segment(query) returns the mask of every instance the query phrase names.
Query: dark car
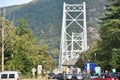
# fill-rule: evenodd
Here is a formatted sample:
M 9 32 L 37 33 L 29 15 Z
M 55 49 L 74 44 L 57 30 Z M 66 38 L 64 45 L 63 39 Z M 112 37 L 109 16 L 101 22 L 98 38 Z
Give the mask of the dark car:
M 52 73 L 48 73 L 48 79 L 55 79 L 59 76 L 56 74 Z
M 111 75 L 119 79 L 120 80 L 120 74 L 118 73 L 111 73 Z
M 90 78 L 91 79 L 96 78 L 100 76 L 99 74 L 93 74 L 95 75 L 91 75 Z
M 59 73 L 57 79 L 58 80 L 63 80 L 63 74 L 61 73 Z

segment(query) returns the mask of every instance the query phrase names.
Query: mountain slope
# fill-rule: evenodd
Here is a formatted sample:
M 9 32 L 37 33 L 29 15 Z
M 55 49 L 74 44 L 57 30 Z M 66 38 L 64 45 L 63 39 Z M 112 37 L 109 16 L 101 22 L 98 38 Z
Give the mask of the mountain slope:
M 8 7 L 7 10 L 7 18 L 11 20 L 14 18 L 15 23 L 18 18 L 22 17 L 26 19 L 27 19 L 30 24 L 30 27 L 33 31 L 38 39 L 39 40 L 45 40 L 45 41 L 50 47 L 50 49 L 57 48 L 59 48 L 61 33 L 62 20 L 63 2 L 65 1 L 67 3 L 81 3 L 84 1 L 82 0 L 36 0 L 32 2 L 31 3 L 19 6 Z M 89 44 L 92 44 L 90 43 L 98 38 L 98 31 L 97 31 L 99 27 L 98 26 L 97 21 L 98 23 L 98 18 L 102 16 L 103 15 L 105 10 L 104 9 L 105 4 L 109 1 L 106 0 L 84 0 L 85 3 L 86 1 L 87 11 L 87 20 L 88 36 L 88 40 Z

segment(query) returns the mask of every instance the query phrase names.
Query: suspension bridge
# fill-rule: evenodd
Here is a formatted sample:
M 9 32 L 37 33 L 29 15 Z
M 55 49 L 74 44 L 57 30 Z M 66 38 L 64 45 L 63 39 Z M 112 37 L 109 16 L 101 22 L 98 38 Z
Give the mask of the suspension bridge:
M 87 32 L 86 17 L 86 3 L 84 2 L 81 4 L 66 4 L 64 1 L 63 10 L 63 15 L 62 24 L 61 39 L 60 49 L 59 60 L 59 68 L 62 68 L 64 64 L 65 65 L 74 65 L 77 60 L 80 56 L 81 52 L 85 51 L 86 49 L 87 51 Z

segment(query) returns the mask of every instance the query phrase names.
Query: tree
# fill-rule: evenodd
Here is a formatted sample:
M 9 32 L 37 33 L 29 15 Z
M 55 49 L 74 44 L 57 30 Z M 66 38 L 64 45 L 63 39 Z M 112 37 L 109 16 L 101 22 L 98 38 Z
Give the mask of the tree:
M 102 22 L 99 24 L 101 25 L 100 30 L 100 41 L 98 42 L 99 50 L 99 57 L 102 57 L 98 59 L 97 59 L 100 65 L 105 69 L 111 70 L 110 69 L 114 66 L 110 63 L 115 63 L 119 60 L 114 60 L 116 59 L 112 57 L 115 57 L 116 53 L 112 53 L 114 52 L 111 50 L 115 49 L 119 49 L 120 47 L 119 48 L 120 42 L 120 26 L 119 28 L 120 24 L 120 0 L 112 0 L 112 1 L 110 0 L 110 4 L 106 6 L 106 12 L 104 17 L 102 18 L 101 19 Z M 116 65 L 116 69 L 118 66 L 119 65 Z
M 47 46 L 42 42 L 43 43 L 38 43 L 37 40 L 30 29 L 29 30 L 28 23 L 25 19 L 23 19 L 21 18 L 18 22 L 16 26 L 13 26 L 10 21 L 9 21 L 5 19 L 4 21 L 5 25 L 4 24 L 5 32 L 5 70 L 16 70 L 21 71 L 23 75 L 26 75 L 31 73 L 31 69 L 34 67 L 38 68 L 37 67 L 37 65 L 38 65 L 42 64 L 40 65 L 44 66 L 44 70 L 46 71 L 50 71 L 50 69 L 52 70 L 55 66 L 54 67 L 55 62 L 52 58 L 47 50 Z M 2 19 L 0 17 L 0 23 Z M 0 24 L 1 26 L 1 22 Z M 0 39 L 1 41 L 1 37 Z M 1 46 L 1 42 L 0 44 Z M 0 55 L 1 57 L 1 53 Z M 44 59 L 44 63 L 43 61 Z M 48 65 L 50 66 L 47 66 Z
M 4 19 L 4 27 L 3 25 L 4 29 L 5 45 L 5 52 L 4 50 L 5 54 L 4 52 L 5 56 L 5 70 L 19 70 L 25 74 L 25 73 L 30 71 L 32 67 L 32 63 L 33 65 L 32 60 L 31 62 L 28 56 L 34 52 L 36 52 L 36 45 L 35 38 L 34 38 L 32 33 L 29 29 L 25 23 L 27 21 L 23 21 L 25 22 L 23 23 L 22 21 L 18 23 L 22 24 L 22 23 L 24 24 L 19 27 L 17 27 L 13 26 L 11 22 L 7 20 Z M 21 30 L 21 28 L 22 27 L 24 29 L 23 27 L 26 27 L 25 30 Z M 26 66 L 30 66 L 29 68 Z M 22 34 L 19 34 L 20 33 Z

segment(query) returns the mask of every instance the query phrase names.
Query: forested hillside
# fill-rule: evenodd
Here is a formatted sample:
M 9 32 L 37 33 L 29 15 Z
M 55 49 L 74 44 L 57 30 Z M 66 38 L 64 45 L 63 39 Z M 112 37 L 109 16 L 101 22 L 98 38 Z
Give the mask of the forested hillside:
M 30 26 L 29 26 L 35 34 L 35 35 L 38 39 L 38 41 L 43 40 L 47 45 L 48 43 L 49 48 L 53 54 L 59 52 L 60 42 L 61 32 L 62 20 L 63 2 L 70 3 L 81 3 L 84 1 L 82 0 L 35 0 L 27 4 L 26 4 L 18 6 L 14 6 L 6 8 L 6 18 L 13 21 L 14 25 L 16 24 L 17 19 L 22 17 L 23 18 L 27 19 L 27 22 L 28 20 Z M 104 12 L 105 4 L 107 4 L 107 0 L 84 0 L 85 3 L 86 1 L 87 11 L 87 22 L 88 36 L 88 40 L 89 44 L 90 44 L 98 38 L 98 31 L 99 27 L 97 22 L 99 21 L 98 18 L 102 16 L 103 16 Z

